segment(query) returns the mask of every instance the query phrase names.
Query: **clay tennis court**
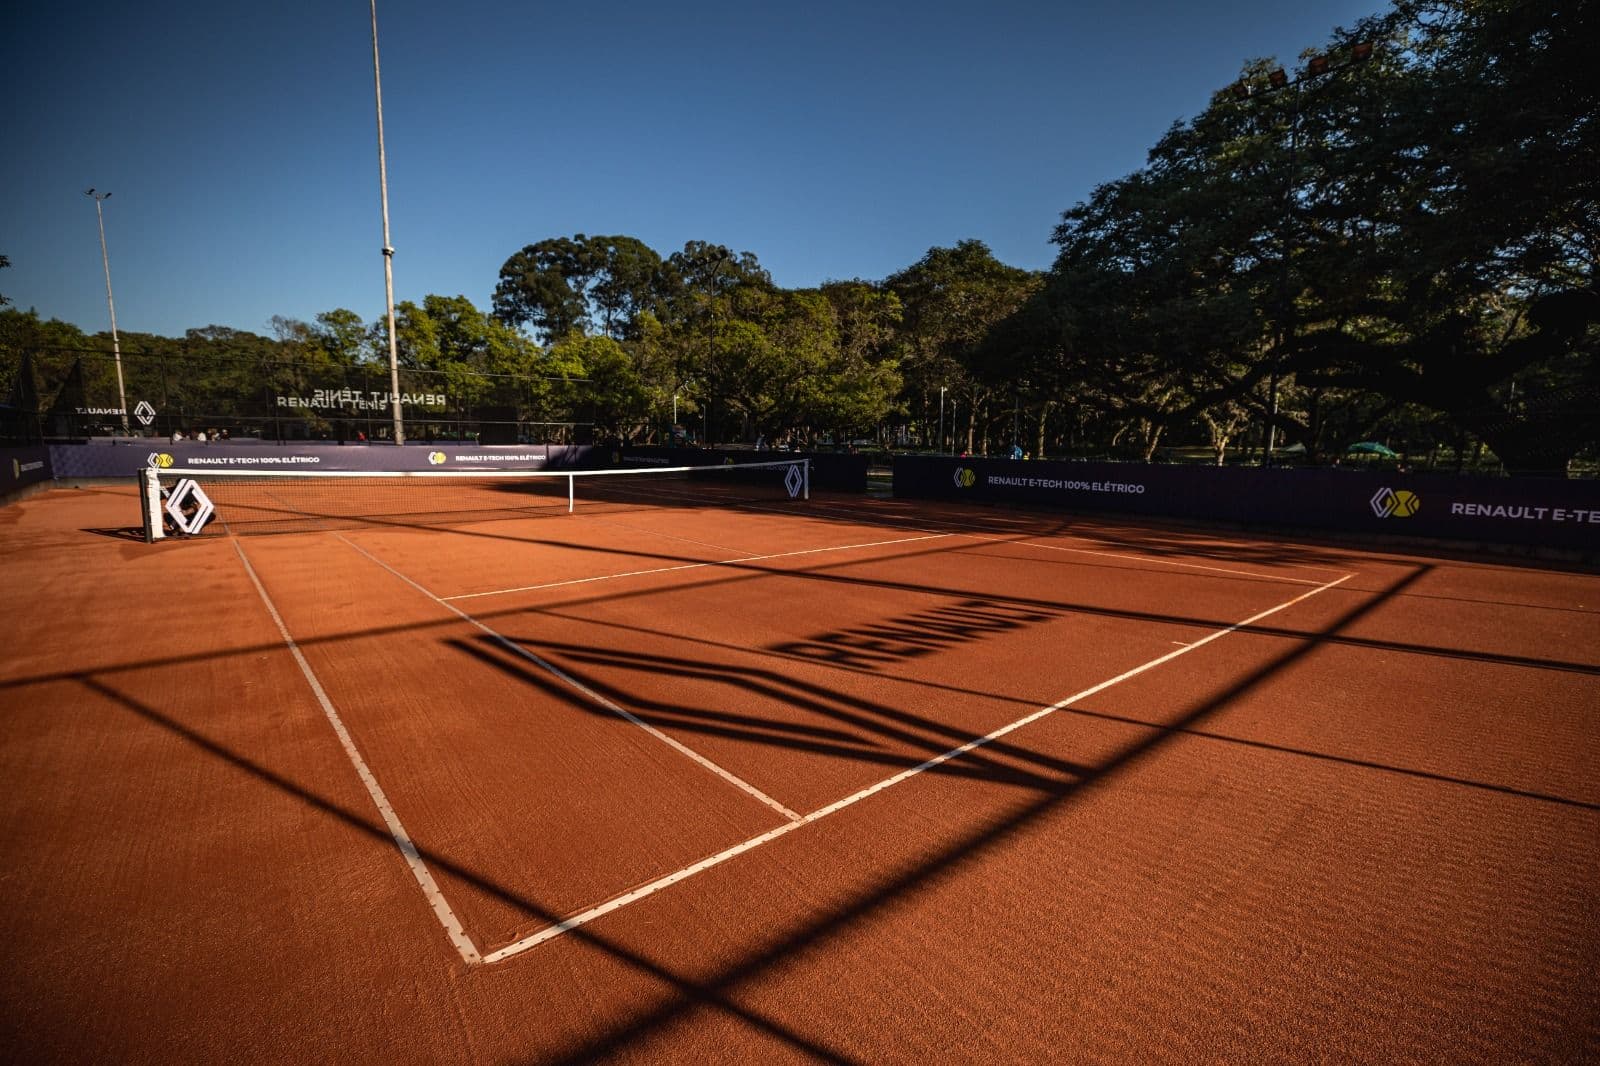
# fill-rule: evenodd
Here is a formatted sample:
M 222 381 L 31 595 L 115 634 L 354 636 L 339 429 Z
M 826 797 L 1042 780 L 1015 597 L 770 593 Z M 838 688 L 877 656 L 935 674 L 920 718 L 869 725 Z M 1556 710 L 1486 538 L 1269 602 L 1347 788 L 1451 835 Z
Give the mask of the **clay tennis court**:
M 1600 578 L 1534 566 L 1379 552 L 1107 520 L 824 495 L 803 502 L 705 506 L 692 497 L 431 527 L 396 519 L 295 533 L 136 542 L 133 486 L 51 490 L 1 508 L 0 662 L 5 1058 L 25 1062 L 1100 1061 L 1579 1062 L 1600 1056 Z

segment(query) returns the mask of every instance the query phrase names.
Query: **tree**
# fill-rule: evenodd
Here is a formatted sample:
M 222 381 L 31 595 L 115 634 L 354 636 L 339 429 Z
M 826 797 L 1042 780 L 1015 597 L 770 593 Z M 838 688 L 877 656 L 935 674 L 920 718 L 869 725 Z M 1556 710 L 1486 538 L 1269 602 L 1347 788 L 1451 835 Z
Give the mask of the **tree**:
M 600 433 L 620 438 L 631 436 L 634 429 L 649 418 L 650 397 L 630 358 L 620 343 L 609 337 L 589 337 L 574 333 L 552 348 L 552 357 L 587 380 L 581 391 L 595 428 Z
M 551 238 L 524 247 L 503 264 L 494 297 L 494 314 L 505 324 L 530 327 L 549 343 L 560 340 L 574 332 L 600 332 L 617 340 L 635 337 L 639 313 L 659 307 L 674 290 L 675 281 L 657 253 L 635 238 L 624 236 L 589 237 L 579 233 L 571 238 Z
M 1039 275 L 1000 263 L 982 241 L 964 239 L 951 248 L 933 248 L 917 263 L 889 277 L 884 284 L 902 303 L 907 340 L 901 365 L 908 384 L 925 412 L 942 387 L 959 397 L 967 414 L 966 449 L 975 451 L 985 406 L 1005 371 L 987 356 L 993 353 L 983 345 L 991 330 L 1020 308 L 1041 282 Z
M 1596 89 L 1577 41 L 1594 14 L 1582 3 L 1529 4 L 1508 0 L 1402 0 L 1391 13 L 1336 35 L 1322 55 L 1271 90 L 1266 61 L 1248 65 L 1238 90 L 1219 92 L 1199 118 L 1168 131 L 1141 171 L 1106 185 L 1064 215 L 1044 313 L 1032 315 L 1025 347 L 1100 408 L 1180 427 L 1221 405 L 1238 404 L 1313 449 L 1321 436 L 1322 404 L 1376 392 L 1391 410 L 1432 408 L 1493 445 L 1511 470 L 1561 473 L 1570 457 L 1597 438 L 1595 262 L 1600 245 L 1596 189 Z M 1262 382 L 1281 379 L 1292 406 L 1261 405 Z M 1511 407 L 1536 391 L 1547 422 L 1534 424 Z
M 528 378 L 535 362 L 531 344 L 492 316 L 479 311 L 466 296 L 427 295 L 421 306 L 406 300 L 396 306 L 397 349 L 402 367 L 409 372 L 406 376 L 421 386 L 403 390 L 446 395 L 458 418 L 466 419 L 473 409 L 486 405 L 512 409 L 533 405 Z

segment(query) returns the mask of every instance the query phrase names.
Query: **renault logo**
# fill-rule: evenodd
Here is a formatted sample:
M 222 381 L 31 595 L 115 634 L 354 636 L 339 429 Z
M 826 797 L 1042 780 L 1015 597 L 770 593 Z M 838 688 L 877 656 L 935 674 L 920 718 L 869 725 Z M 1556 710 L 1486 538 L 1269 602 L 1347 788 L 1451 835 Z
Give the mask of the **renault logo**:
M 953 479 L 955 485 L 959 488 L 970 488 L 976 483 L 976 476 L 975 471 L 969 468 L 959 467 L 954 470 Z
M 189 535 L 198 534 L 214 512 L 214 504 L 193 479 L 185 478 L 178 481 L 169 494 L 165 504 L 165 509 L 177 531 Z

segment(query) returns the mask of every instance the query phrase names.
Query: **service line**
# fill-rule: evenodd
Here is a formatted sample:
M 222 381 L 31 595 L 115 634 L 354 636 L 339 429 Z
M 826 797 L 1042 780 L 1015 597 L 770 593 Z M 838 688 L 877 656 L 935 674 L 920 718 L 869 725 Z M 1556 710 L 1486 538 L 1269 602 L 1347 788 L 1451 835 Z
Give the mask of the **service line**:
M 1054 533 L 1018 531 L 997 533 L 990 527 L 945 522 L 939 532 L 943 535 L 1000 543 L 1009 543 L 1063 552 L 1249 577 L 1266 582 L 1311 585 L 1317 584 L 1315 580 L 1285 577 L 1276 574 L 1227 568 L 1151 555 L 1142 555 L 1038 543 L 1040 538 L 1058 535 Z M 921 530 L 930 528 L 910 521 L 900 522 L 893 516 L 873 515 L 859 508 L 816 505 L 815 510 L 862 518 L 870 517 L 883 524 Z M 1293 563 L 1286 564 L 1296 569 L 1338 573 L 1334 568 Z
M 1356 575 L 1348 573 L 1251 616 L 1029 714 L 803 816 L 546 927 L 522 939 L 484 954 L 482 961 L 486 964 L 503 961 L 783 836 L 803 826 L 811 825 L 915 776 L 957 758 L 1105 690 L 1155 668 L 1341 584 Z
M 447 609 L 488 636 L 504 649 L 544 670 L 597 705 L 621 717 L 728 783 L 781 815 L 791 823 L 799 821 L 801 815 L 705 756 L 651 725 L 550 662 L 501 634 L 459 608 L 439 597 L 417 582 L 340 533 L 333 533 L 335 537 L 416 590 Z
M 554 588 L 711 567 L 725 566 L 834 552 L 894 545 L 942 538 L 957 535 L 948 533 L 932 533 L 927 535 L 758 555 L 745 555 L 727 559 L 683 564 L 580 578 L 480 592 L 433 598 L 447 602 Z

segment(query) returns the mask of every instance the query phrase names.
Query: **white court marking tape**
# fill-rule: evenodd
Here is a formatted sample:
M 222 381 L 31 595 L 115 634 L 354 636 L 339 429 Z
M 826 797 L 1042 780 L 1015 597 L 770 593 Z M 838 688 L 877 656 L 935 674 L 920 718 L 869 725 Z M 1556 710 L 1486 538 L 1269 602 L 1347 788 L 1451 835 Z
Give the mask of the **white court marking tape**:
M 485 954 L 483 963 L 497 963 L 546 942 L 789 833 L 805 825 L 810 825 L 921 773 L 963 755 L 1111 687 L 1197 649 L 1349 580 L 1355 574 L 1347 574 L 1317 587 L 1063 699 L 812 812 L 795 821 L 782 825 L 540 930 L 527 937 Z
M 435 598 L 447 602 L 606 581 L 631 577 L 643 576 L 709 567 L 723 566 L 863 548 L 886 546 L 949 537 L 955 534 L 934 533 L 928 535 L 887 540 L 800 550 L 789 552 L 741 556 L 728 559 L 684 564 L 509 588 Z
M 295 641 L 236 538 L 233 543 L 248 575 L 337 736 L 345 752 L 378 809 L 390 833 L 438 919 L 465 962 L 472 965 L 481 961 L 480 953 L 453 912 L 378 782 L 359 752 L 335 708 Z
M 790 822 L 797 822 L 801 816 L 777 800 L 703 755 L 683 744 L 582 683 L 555 665 L 495 631 L 485 624 L 444 600 L 368 551 L 339 533 L 334 533 L 336 537 L 433 601 L 440 604 L 487 635 L 508 651 L 543 669 L 599 706 L 623 718 L 725 781 L 780 814 Z

